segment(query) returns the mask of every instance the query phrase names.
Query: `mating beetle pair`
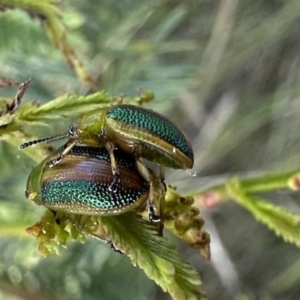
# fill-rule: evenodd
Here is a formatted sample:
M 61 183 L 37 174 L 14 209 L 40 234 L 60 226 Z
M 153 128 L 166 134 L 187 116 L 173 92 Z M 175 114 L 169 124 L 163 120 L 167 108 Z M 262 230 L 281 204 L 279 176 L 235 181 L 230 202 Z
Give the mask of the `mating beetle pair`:
M 137 106 L 119 103 L 110 107 L 94 111 L 86 114 L 71 126 L 67 132 L 57 136 L 44 138 L 24 143 L 19 147 L 22 149 L 40 142 L 50 142 L 68 138 L 67 142 L 58 152 L 57 156 L 46 159 L 39 167 L 44 170 L 46 164 L 54 168 L 52 173 L 48 167 L 43 175 L 33 175 L 39 173 L 38 168 L 33 171 L 29 180 L 29 187 L 34 189 L 28 190 L 30 198 L 40 188 L 33 185 L 51 181 L 50 190 L 43 187 L 41 193 L 43 200 L 46 195 L 51 198 L 49 202 L 45 200 L 44 204 L 50 208 L 57 209 L 64 209 L 70 212 L 81 214 L 101 214 L 105 215 L 121 213 L 139 206 L 144 200 L 146 194 L 149 199 L 148 203 L 149 217 L 154 221 L 159 221 L 159 214 L 157 214 L 160 209 L 161 187 L 157 189 L 156 185 L 162 185 L 164 166 L 179 169 L 192 168 L 194 159 L 192 147 L 184 134 L 171 122 L 162 116 L 148 109 Z M 108 184 L 109 195 L 105 194 L 92 185 L 95 178 L 89 177 L 89 171 L 86 167 L 79 171 L 73 161 L 76 155 L 80 162 L 86 156 L 93 166 L 92 173 L 97 175 L 99 184 Z M 88 178 L 85 184 L 80 183 L 64 185 L 65 191 L 58 190 L 52 181 L 58 173 L 61 182 L 66 168 L 68 170 L 65 176 L 67 181 L 78 173 L 79 179 Z M 139 190 L 135 196 L 130 195 L 129 200 L 124 200 L 130 189 L 126 185 L 126 176 L 133 177 L 141 176 L 138 186 Z M 153 171 L 148 168 L 141 162 L 140 157 L 159 163 L 161 167 L 161 180 L 158 180 Z M 69 193 L 80 194 L 87 200 L 76 203 L 76 200 L 69 200 L 76 206 L 62 204 L 63 199 L 58 197 L 67 197 Z M 87 148 L 83 149 L 74 146 L 78 143 L 93 147 L 104 147 L 107 151 L 104 156 L 105 150 L 96 148 Z M 101 158 L 96 161 L 91 158 L 97 151 L 101 151 Z M 110 165 L 112 176 L 107 173 Z M 39 180 L 31 179 L 36 176 L 40 176 Z M 128 175 L 122 176 L 122 167 L 124 172 Z M 70 172 L 73 167 L 76 173 Z M 119 148 L 121 152 L 114 151 Z M 63 166 L 59 167 L 64 162 Z

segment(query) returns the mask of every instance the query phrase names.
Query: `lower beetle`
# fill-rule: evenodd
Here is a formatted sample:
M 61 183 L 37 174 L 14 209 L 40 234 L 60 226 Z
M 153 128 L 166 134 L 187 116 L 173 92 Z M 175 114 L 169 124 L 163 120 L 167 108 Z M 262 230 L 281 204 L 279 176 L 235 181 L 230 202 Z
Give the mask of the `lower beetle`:
M 28 179 L 25 196 L 39 205 L 43 205 L 53 211 L 61 211 L 74 214 L 85 215 L 96 215 L 105 216 L 116 215 L 147 206 L 150 220 L 155 221 L 161 221 L 159 217 L 162 213 L 162 209 L 165 193 L 165 187 L 160 178 L 157 177 L 153 171 L 145 167 L 144 165 L 140 166 L 132 155 L 119 150 L 115 150 L 115 159 L 120 172 L 120 179 L 113 194 L 110 190 L 110 185 L 113 178 L 109 153 L 105 148 L 74 146 L 60 163 L 51 168 L 49 167 L 48 162 L 54 158 L 52 154 L 33 169 Z M 141 173 L 145 173 L 149 181 L 145 180 Z
M 63 150 L 59 153 L 57 157 L 48 162 L 50 166 L 57 164 L 75 145 L 79 143 L 94 147 L 101 147 L 105 146 L 109 153 L 111 162 L 111 166 L 114 177 L 110 189 L 114 191 L 120 176 L 114 153 L 115 147 L 135 156 L 141 164 L 140 157 L 152 161 L 159 163 L 161 166 L 161 177 L 163 180 L 163 166 L 179 169 L 188 169 L 193 167 L 194 159 L 193 151 L 190 143 L 185 135 L 177 126 L 167 119 L 154 111 L 139 106 L 122 104 L 120 100 L 117 104 L 90 112 L 82 116 L 79 120 L 69 127 L 68 132 L 62 134 L 54 137 L 49 137 L 24 143 L 19 147 L 22 149 L 40 142 L 50 142 L 68 138 Z

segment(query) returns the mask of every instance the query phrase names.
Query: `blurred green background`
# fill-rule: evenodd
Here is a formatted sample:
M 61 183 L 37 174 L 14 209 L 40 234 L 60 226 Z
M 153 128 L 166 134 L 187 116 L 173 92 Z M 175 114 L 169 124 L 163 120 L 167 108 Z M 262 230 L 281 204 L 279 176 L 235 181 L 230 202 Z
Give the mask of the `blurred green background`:
M 191 140 L 195 153 L 195 177 L 183 171 L 168 170 L 165 180 L 184 192 L 194 191 L 226 179 L 230 174 L 255 175 L 263 171 L 278 172 L 297 168 L 299 164 L 300 88 L 300 0 L 234 0 L 212 1 L 198 0 L 116 1 L 70 0 L 60 2 L 59 8 L 68 30 L 69 41 L 91 76 L 97 80 L 97 87 L 113 95 L 123 94 L 133 96 L 143 89 L 153 89 L 157 99 L 148 106 L 169 117 L 184 129 Z M 24 195 L 27 176 L 34 165 L 22 152 L 2 141 L 0 136 L 0 299 L 18 300 L 53 299 L 123 299 L 170 299 L 169 295 L 164 293 L 137 268 L 133 267 L 127 258 L 92 240 L 83 245 L 77 243 L 71 244 L 58 256 L 45 259 L 38 255 L 34 239 L 25 233 L 25 228 L 38 221 L 44 210 L 29 202 Z M 226 203 L 210 209 L 200 208 L 206 220 L 206 230 L 211 234 L 212 262 L 206 262 L 194 251 L 170 236 L 184 258 L 197 267 L 210 300 L 284 299 L 289 300 L 300 299 L 300 253 L 296 246 L 287 244 L 253 218 L 248 212 L 233 203 Z M 68 67 L 61 54 L 48 39 L 38 19 L 30 17 L 25 11 L 15 9 L 0 11 L 0 77 L 7 77 L 22 82 L 31 77 L 32 83 L 24 98 L 24 102 L 37 100 L 42 104 L 67 92 L 82 94 L 91 92 L 90 88 L 78 80 L 76 74 Z M 267 199 L 299 213 L 300 195 L 283 191 L 268 194 Z M 49 119 L 49 127 L 26 128 L 27 132 L 40 136 L 62 132 L 71 121 L 62 119 L 54 122 Z M 16 87 L 0 89 L 1 97 L 14 98 Z

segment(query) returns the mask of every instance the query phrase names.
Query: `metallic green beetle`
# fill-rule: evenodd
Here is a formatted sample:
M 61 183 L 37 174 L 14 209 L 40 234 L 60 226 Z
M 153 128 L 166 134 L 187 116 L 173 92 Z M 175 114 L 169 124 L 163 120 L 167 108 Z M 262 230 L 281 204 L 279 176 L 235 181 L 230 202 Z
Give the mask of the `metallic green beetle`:
M 120 183 L 119 181 L 113 194 L 109 189 L 113 176 L 109 154 L 105 148 L 92 147 L 74 146 L 60 163 L 50 168 L 48 162 L 53 159 L 53 155 L 50 156 L 33 169 L 28 179 L 25 196 L 39 205 L 42 205 L 54 211 L 62 211 L 68 213 L 84 215 L 98 215 L 105 216 L 116 215 L 137 209 L 140 210 L 147 206 L 150 220 L 155 221 L 159 221 L 165 194 L 165 189 L 164 185 L 158 177 L 149 169 L 145 170 L 143 165 L 139 170 L 139 163 L 136 163 L 135 158 L 131 155 L 118 150 L 115 151 L 116 162 L 120 172 Z M 139 172 L 148 172 L 149 182 L 144 179 Z
M 194 159 L 193 151 L 190 143 L 186 136 L 177 126 L 167 119 L 154 111 L 138 106 L 118 103 L 109 107 L 93 111 L 84 115 L 69 128 L 68 132 L 54 137 L 49 137 L 24 143 L 19 147 L 22 149 L 43 141 L 47 142 L 56 141 L 68 137 L 68 141 L 61 152 L 57 157 L 49 161 L 50 167 L 56 164 L 78 143 L 94 147 L 105 147 L 108 151 L 110 156 L 112 171 L 114 175 L 110 190 L 114 191 L 120 176 L 117 164 L 114 155 L 114 149 L 118 148 L 126 152 L 134 155 L 141 164 L 140 158 L 144 158 L 150 161 L 158 162 L 161 166 L 161 176 L 163 180 L 163 166 L 179 169 L 189 169 L 193 167 Z M 144 178 L 149 181 L 149 178 Z

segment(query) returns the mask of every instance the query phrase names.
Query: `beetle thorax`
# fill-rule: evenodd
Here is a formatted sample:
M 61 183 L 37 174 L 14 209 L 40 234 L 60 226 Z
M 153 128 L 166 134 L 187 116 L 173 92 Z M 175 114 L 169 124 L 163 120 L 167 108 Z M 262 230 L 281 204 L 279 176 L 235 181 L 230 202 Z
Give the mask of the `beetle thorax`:
M 86 144 L 92 146 L 100 146 L 105 144 L 106 140 L 105 128 L 106 126 L 105 118 L 106 114 L 106 109 L 100 109 L 102 110 L 97 110 L 86 114 L 81 118 L 76 127 L 74 125 L 74 132 L 77 137 L 81 143 Z

